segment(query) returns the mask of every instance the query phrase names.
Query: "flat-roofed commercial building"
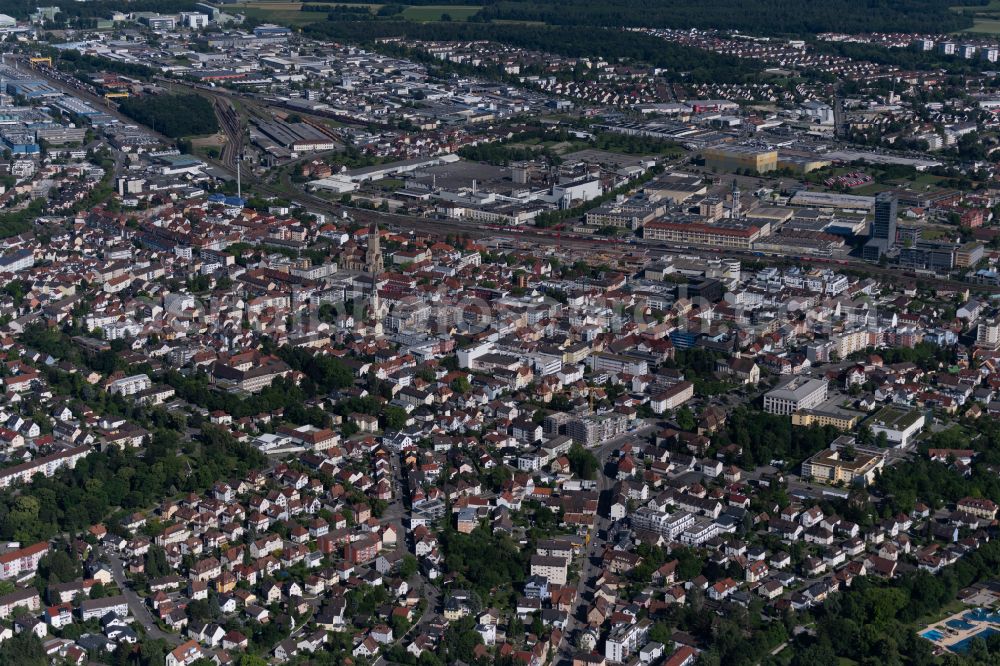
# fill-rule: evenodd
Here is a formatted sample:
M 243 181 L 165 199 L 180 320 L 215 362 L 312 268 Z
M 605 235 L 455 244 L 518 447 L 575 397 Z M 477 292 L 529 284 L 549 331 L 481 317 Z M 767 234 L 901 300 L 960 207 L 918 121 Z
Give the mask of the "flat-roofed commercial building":
M 778 151 L 763 149 L 750 146 L 721 146 L 703 150 L 706 168 L 724 171 L 749 170 L 759 173 L 764 173 L 776 170 L 778 166 Z
M 884 433 L 890 446 L 905 448 L 910 444 L 913 438 L 923 427 L 925 423 L 924 412 L 902 408 L 889 405 L 883 408 L 869 419 L 866 424 L 875 436 Z
M 971 242 L 962 246 L 955 251 L 955 265 L 962 268 L 967 268 L 975 266 L 983 259 L 985 249 L 983 245 L 979 243 Z
M 831 162 L 818 156 L 802 153 L 779 153 L 777 164 L 779 168 L 789 170 L 796 173 L 803 174 L 829 166 Z
M 824 380 L 802 377 L 790 377 L 781 382 L 776 388 L 766 393 L 764 397 L 764 408 L 766 412 L 781 415 L 789 415 L 801 410 L 813 409 L 826 400 L 827 396 L 828 383 Z
M 750 249 L 753 243 L 763 235 L 762 229 L 754 225 L 730 225 L 716 224 L 657 221 L 648 223 L 644 226 L 643 237 L 650 240 L 661 241 L 678 244 L 701 245 L 742 249 Z

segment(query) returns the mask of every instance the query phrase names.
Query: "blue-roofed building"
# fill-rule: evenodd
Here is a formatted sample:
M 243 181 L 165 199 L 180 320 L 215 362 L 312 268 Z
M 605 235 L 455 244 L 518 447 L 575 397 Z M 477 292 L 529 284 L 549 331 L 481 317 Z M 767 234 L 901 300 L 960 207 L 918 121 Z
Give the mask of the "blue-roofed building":
M 997 271 L 988 269 L 979 269 L 973 276 L 973 281 L 980 284 L 995 285 L 1000 285 L 1000 275 Z
M 6 148 L 10 150 L 13 154 L 25 155 L 38 154 L 40 151 L 40 147 L 36 142 L 34 132 L 19 128 L 0 131 L 0 140 Z
M 47 97 L 53 97 L 62 96 L 61 92 L 50 85 L 45 81 L 33 79 L 7 80 L 7 92 L 13 95 L 19 95 L 29 99 L 37 99 Z
M 206 166 L 205 162 L 193 156 L 184 154 L 166 154 L 162 155 L 157 155 L 154 159 L 158 166 L 158 170 L 165 175 L 173 175 L 187 173 L 193 173 L 201 169 Z

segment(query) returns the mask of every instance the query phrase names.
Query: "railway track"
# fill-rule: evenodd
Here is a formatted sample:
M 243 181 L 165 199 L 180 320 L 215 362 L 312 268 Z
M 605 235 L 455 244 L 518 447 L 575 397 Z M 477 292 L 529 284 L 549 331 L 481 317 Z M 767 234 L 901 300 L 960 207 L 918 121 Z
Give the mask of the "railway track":
M 990 295 L 1000 294 L 1000 286 L 975 284 L 953 279 L 922 275 L 896 268 L 880 267 L 857 259 L 783 255 L 770 252 L 689 246 L 670 247 L 637 239 L 631 242 L 606 238 L 592 238 L 564 232 L 528 227 L 521 229 L 496 228 L 491 225 L 473 225 L 466 222 L 415 217 L 357 208 L 346 208 L 308 192 L 298 191 L 293 195 L 266 183 L 251 173 L 243 173 L 243 183 L 263 195 L 293 200 L 318 212 L 337 217 L 346 211 L 359 223 L 368 224 L 375 222 L 387 227 L 407 231 L 435 233 L 461 233 L 476 238 L 507 236 L 538 244 L 580 249 L 605 248 L 609 245 L 628 246 L 656 257 L 668 255 L 693 255 L 708 259 L 722 257 L 773 264 L 791 262 L 814 267 L 844 270 L 891 281 L 905 279 L 920 282 L 934 288 L 963 289 Z M 240 118 L 228 95 L 196 86 L 200 92 L 211 97 L 227 141 L 216 164 L 235 175 L 237 158 L 242 154 L 245 137 Z
M 220 152 L 220 161 L 229 167 L 235 170 L 237 161 L 243 150 L 244 134 L 238 114 L 230 101 L 216 95 L 213 99 L 213 105 L 221 127 L 227 139 Z

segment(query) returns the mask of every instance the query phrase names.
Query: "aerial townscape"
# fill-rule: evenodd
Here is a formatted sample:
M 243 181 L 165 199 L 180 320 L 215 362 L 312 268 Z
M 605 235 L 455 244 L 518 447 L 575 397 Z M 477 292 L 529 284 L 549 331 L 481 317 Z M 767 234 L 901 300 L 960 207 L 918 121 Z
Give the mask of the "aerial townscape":
M 653 0 L 408 0 L 387 4 L 276 0 L 82 0 L 42 6 L 35 0 L 1 0 L 0 39 L 0 666 L 488 666 L 963 666 L 1000 664 L 1000 5 L 990 0 L 823 1 Z

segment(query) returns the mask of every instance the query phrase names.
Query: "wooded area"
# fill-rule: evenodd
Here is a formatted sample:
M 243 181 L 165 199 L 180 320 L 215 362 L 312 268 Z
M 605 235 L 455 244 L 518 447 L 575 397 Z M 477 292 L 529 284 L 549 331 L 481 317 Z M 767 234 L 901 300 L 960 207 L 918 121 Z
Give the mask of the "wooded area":
M 126 99 L 121 102 L 120 111 L 140 123 L 148 126 L 160 133 L 172 138 L 188 136 L 210 134 L 218 131 L 219 125 L 212 105 L 206 98 L 196 94 L 185 94 L 181 95 L 160 95 Z

